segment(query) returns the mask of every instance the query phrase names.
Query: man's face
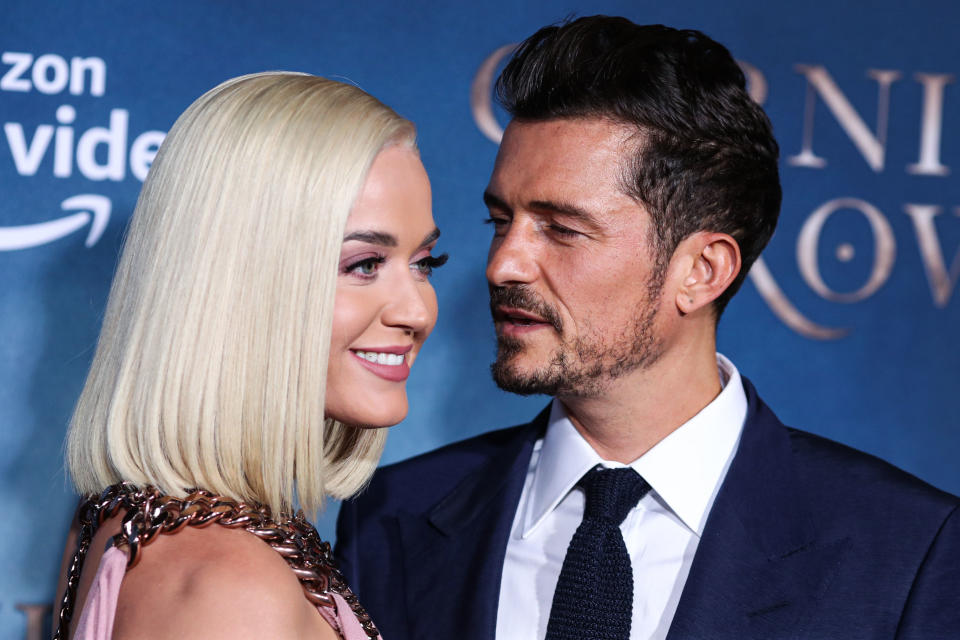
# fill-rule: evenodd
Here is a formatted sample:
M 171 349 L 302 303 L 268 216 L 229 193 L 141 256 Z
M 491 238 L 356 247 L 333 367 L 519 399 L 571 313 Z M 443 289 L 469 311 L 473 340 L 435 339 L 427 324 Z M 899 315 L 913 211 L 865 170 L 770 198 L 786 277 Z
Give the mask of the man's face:
M 657 326 L 662 279 L 650 242 L 652 221 L 644 207 L 621 190 L 623 159 L 636 146 L 625 126 L 598 119 L 560 119 L 540 122 L 512 122 L 506 129 L 485 198 L 495 231 L 488 257 L 487 275 L 498 342 L 498 353 L 492 371 L 499 387 L 517 393 L 540 393 L 562 396 L 595 396 L 601 394 L 612 380 L 655 362 L 663 349 Z

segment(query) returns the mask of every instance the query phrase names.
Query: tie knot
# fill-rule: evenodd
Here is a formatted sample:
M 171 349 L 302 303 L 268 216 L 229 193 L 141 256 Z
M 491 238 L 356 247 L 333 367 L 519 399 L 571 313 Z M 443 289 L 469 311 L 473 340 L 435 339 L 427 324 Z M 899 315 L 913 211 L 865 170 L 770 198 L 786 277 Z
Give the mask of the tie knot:
M 585 507 L 584 518 L 607 519 L 619 526 L 629 512 L 650 489 L 650 485 L 633 469 L 629 467 L 610 469 L 596 467 L 582 477 L 578 484 L 585 490 Z

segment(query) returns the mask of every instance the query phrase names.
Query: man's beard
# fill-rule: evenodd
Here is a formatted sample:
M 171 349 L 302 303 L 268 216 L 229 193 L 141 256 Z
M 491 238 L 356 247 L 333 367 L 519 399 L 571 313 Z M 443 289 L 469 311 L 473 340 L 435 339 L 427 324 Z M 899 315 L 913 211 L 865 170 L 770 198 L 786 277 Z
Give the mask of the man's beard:
M 638 369 L 650 367 L 662 355 L 662 343 L 655 334 L 654 323 L 659 305 L 658 298 L 664 280 L 653 275 L 647 287 L 647 293 L 634 319 L 617 337 L 587 333 L 571 341 L 563 341 L 555 350 L 548 364 L 530 371 L 522 371 L 515 361 L 527 349 L 524 340 L 509 336 L 498 336 L 498 353 L 491 370 L 495 382 L 502 390 L 523 395 L 542 394 L 554 396 L 595 397 L 602 394 L 611 382 Z M 563 329 L 559 314 L 535 293 L 525 286 L 505 287 L 492 287 L 490 289 L 491 309 L 502 306 L 528 311 L 545 319 L 562 338 Z

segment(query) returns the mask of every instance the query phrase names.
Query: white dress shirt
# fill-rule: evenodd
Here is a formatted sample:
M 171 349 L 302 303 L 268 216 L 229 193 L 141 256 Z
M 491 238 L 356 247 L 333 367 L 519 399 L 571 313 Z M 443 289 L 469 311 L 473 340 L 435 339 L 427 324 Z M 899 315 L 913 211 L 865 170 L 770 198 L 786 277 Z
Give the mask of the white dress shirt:
M 630 465 L 653 487 L 650 492 L 632 509 L 620 527 L 631 559 L 634 581 L 631 639 L 665 638 L 674 614 L 708 515 L 735 452 L 748 408 L 739 373 L 729 360 L 717 353 L 718 366 L 723 390 L 712 402 Z M 597 464 L 612 468 L 626 466 L 617 462 L 603 460 L 573 426 L 562 404 L 554 399 L 546 435 L 536 442 L 507 546 L 499 600 L 496 640 L 545 639 L 553 595 L 569 543 L 582 518 L 584 507 L 583 491 L 575 486 L 581 477 Z

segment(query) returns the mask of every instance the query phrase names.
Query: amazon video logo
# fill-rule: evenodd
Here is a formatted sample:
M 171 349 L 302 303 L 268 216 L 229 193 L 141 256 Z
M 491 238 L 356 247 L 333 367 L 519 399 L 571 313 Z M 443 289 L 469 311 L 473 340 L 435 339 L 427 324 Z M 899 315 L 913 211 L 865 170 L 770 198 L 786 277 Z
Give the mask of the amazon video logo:
M 145 131 L 130 141 L 128 109 L 111 108 L 104 122 L 81 131 L 76 126 L 78 109 L 68 102 L 73 98 L 103 98 L 107 85 L 107 65 L 102 58 L 75 56 L 69 59 L 54 53 L 38 54 L 7 51 L 0 54 L 0 99 L 7 100 L 6 93 L 57 97 L 60 104 L 50 111 L 52 122 L 38 124 L 10 121 L 3 122 L 3 140 L 16 173 L 22 177 L 34 177 L 49 166 L 53 180 L 81 177 L 92 182 L 121 182 L 131 175 L 143 182 L 165 135 L 163 131 Z M 93 247 L 105 232 L 113 207 L 109 197 L 92 193 L 81 193 L 66 197 L 60 204 L 61 212 L 52 211 L 40 221 L 24 220 L 24 224 L 0 227 L 0 251 L 27 250 L 50 243 L 87 227 L 85 247 Z M 25 212 L 14 213 L 6 219 L 24 217 Z M 44 108 L 34 110 L 43 118 Z

